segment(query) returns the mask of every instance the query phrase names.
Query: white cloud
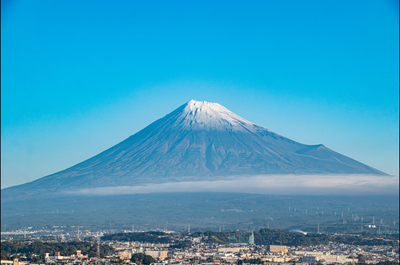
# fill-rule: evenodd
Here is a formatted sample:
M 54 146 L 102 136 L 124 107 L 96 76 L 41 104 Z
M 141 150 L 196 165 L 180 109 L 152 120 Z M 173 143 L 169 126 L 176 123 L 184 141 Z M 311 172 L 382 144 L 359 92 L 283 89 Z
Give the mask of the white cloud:
M 235 192 L 285 195 L 289 194 L 294 195 L 395 195 L 399 195 L 399 178 L 395 176 L 355 175 L 258 175 L 260 176 L 242 177 L 211 181 L 198 181 L 176 182 L 138 186 L 127 186 L 105 187 L 76 190 L 67 192 L 79 195 L 107 195 L 130 194 L 173 192 Z

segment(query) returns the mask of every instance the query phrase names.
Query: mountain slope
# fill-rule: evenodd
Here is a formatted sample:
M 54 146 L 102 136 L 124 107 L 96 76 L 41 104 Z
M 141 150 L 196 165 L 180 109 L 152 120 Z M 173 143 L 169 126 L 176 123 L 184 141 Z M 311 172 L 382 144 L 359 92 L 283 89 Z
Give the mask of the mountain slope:
M 135 185 L 191 180 L 200 180 L 222 178 L 228 176 L 270 174 L 385 174 L 377 170 L 333 151 L 322 145 L 305 145 L 286 138 L 242 118 L 217 103 L 202 102 L 191 100 L 174 111 L 118 144 L 103 152 L 85 161 L 67 169 L 29 183 L 2 190 L 2 195 L 15 191 L 30 194 L 36 194 L 42 192 L 57 192 L 82 188 Z

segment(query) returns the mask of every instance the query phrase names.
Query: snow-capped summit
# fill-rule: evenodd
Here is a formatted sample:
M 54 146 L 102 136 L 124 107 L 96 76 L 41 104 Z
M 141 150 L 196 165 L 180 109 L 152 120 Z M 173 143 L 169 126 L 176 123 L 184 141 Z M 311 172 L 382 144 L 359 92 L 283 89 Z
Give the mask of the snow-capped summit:
M 199 101 L 191 100 L 179 108 L 178 107 L 176 114 L 177 115 L 172 118 L 175 119 L 174 125 L 180 127 L 180 129 L 199 130 L 231 130 L 235 131 L 240 130 L 253 130 L 255 125 L 232 112 L 219 104 L 205 101 Z
M 331 150 L 323 145 L 305 145 L 289 139 L 248 121 L 244 119 L 217 103 L 191 100 L 172 112 L 133 135 L 122 142 L 87 160 L 67 169 L 29 183 L 2 190 L 2 201 L 5 197 L 26 192 L 32 194 L 47 191 L 55 192 L 85 188 L 138 185 L 169 182 L 176 182 L 192 180 L 212 180 L 235 176 L 241 176 L 279 174 L 371 174 L 384 175 L 384 173 L 366 165 Z

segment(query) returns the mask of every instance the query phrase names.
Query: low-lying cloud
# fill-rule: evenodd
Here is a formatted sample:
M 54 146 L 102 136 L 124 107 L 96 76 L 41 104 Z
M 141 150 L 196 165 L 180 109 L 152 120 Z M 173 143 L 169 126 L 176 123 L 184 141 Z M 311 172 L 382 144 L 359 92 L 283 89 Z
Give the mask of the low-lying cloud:
M 233 192 L 284 195 L 399 195 L 399 178 L 395 176 L 357 175 L 259 175 L 257 176 L 223 179 L 211 181 L 197 181 L 175 182 L 137 186 L 123 186 L 90 188 L 67 192 L 79 195 L 112 195 L 133 194 L 154 193 L 177 192 Z

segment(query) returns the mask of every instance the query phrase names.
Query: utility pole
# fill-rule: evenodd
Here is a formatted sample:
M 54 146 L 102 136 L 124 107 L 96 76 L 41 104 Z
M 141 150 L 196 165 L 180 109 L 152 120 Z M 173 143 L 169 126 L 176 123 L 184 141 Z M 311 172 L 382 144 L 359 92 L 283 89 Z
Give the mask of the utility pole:
M 318 228 L 317 232 L 319 235 L 319 222 L 318 224 Z

